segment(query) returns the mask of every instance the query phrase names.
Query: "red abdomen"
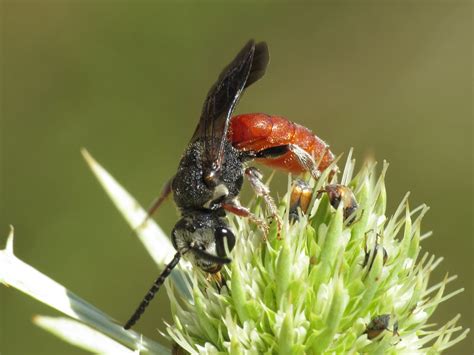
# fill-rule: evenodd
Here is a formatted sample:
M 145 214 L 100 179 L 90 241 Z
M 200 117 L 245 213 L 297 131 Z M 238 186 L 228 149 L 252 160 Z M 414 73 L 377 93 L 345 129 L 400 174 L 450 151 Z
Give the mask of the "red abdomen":
M 314 160 L 320 163 L 318 169 L 321 171 L 325 170 L 334 160 L 334 156 L 328 148 L 328 145 L 307 128 L 292 122 L 280 116 L 272 116 L 262 113 L 253 113 L 249 114 L 244 114 L 232 117 L 230 123 L 229 138 L 235 148 L 246 151 L 252 150 L 259 151 L 268 148 L 288 144 L 293 144 L 297 145 L 304 150 L 314 156 Z M 293 153 L 289 152 L 280 157 L 272 159 L 258 159 L 258 161 L 268 166 L 281 169 L 296 174 L 302 173 L 305 171 L 298 162 Z

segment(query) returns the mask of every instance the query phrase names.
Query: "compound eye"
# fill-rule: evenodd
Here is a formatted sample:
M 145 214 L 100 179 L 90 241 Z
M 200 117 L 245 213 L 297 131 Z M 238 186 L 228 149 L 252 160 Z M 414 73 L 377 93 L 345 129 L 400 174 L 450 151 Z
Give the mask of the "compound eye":
M 225 227 L 218 227 L 215 231 L 215 235 L 216 251 L 218 256 L 222 257 L 226 257 L 225 245 L 227 242 L 227 245 L 229 252 L 234 248 L 235 244 L 235 237 L 231 230 L 229 228 Z

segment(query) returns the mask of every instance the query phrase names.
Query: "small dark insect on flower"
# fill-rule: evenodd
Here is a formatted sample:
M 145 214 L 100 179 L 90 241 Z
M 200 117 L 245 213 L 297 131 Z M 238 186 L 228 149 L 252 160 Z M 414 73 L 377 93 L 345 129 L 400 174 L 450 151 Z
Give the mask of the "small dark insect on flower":
M 290 198 L 289 216 L 291 221 L 295 221 L 299 219 L 298 210 L 300 210 L 302 214 L 306 214 L 310 204 L 313 193 L 313 189 L 303 180 L 298 179 L 294 181 L 291 191 Z
M 327 144 L 308 129 L 279 116 L 272 116 L 260 113 L 240 115 L 232 118 L 232 114 L 245 89 L 264 76 L 269 59 L 268 47 L 265 42 L 256 43 L 251 39 L 224 69 L 207 94 L 197 127 L 180 161 L 176 174 L 172 177 L 148 211 L 148 217 L 152 215 L 171 193 L 182 216 L 173 229 L 171 237 L 176 253 L 172 260 L 164 269 L 124 327 L 128 329 L 136 323 L 156 293 L 182 257 L 189 259 L 193 264 L 208 273 L 218 273 L 223 265 L 231 262 L 228 252 L 232 251 L 236 240 L 226 220 L 226 212 L 249 218 L 266 233 L 269 228 L 266 221 L 253 214 L 239 203 L 238 197 L 245 176 L 257 195 L 263 198 L 271 215 L 277 223 L 279 237 L 282 223 L 268 188 L 262 181 L 263 175 L 254 167 L 245 167 L 248 162 L 255 160 L 272 167 L 295 173 L 309 172 L 316 179 L 335 159 Z
M 330 203 L 336 210 L 341 202 L 343 203 L 343 216 L 348 225 L 354 223 L 356 217 L 355 212 L 359 206 L 356 198 L 354 194 L 350 188 L 344 185 L 338 184 L 331 184 L 326 186 L 322 189 L 318 191 L 317 199 L 324 193 L 327 193 L 329 198 Z
M 388 259 L 388 253 L 384 247 L 379 244 L 377 239 L 381 236 L 377 232 L 376 238 L 375 245 L 372 251 L 369 251 L 367 245 L 367 234 L 371 231 L 367 232 L 365 236 L 364 255 L 364 260 L 362 266 L 363 267 L 364 267 L 368 266 L 368 270 L 371 270 L 374 262 L 377 255 L 380 250 L 382 250 L 383 254 L 383 265 L 385 265 Z
M 384 314 L 374 317 L 371 321 L 363 334 L 367 334 L 367 337 L 370 341 L 380 335 L 383 331 L 387 330 L 391 331 L 388 328 L 390 320 L 390 314 Z M 393 335 L 398 335 L 398 321 L 396 321 L 393 326 Z

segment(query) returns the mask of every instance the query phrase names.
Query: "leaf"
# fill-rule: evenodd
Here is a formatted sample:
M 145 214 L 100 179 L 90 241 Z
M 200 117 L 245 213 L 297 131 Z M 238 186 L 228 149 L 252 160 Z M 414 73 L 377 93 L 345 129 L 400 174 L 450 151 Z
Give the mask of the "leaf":
M 13 252 L 13 238 L 14 232 L 12 227 L 7 241 L 6 248 L 0 251 L 0 282 L 7 286 L 11 286 L 49 306 L 67 315 L 88 325 L 107 336 L 127 346 L 132 349 L 142 349 L 146 352 L 155 353 L 163 353 L 168 351 L 165 347 L 158 343 L 143 337 L 132 331 L 126 331 L 109 316 L 70 291 L 58 283 L 16 257 Z
M 67 342 L 71 344 L 94 353 L 124 355 L 138 354 L 138 351 L 133 351 L 98 331 L 77 321 L 68 318 L 62 317 L 35 316 L 33 320 L 34 323 L 45 330 L 57 336 Z

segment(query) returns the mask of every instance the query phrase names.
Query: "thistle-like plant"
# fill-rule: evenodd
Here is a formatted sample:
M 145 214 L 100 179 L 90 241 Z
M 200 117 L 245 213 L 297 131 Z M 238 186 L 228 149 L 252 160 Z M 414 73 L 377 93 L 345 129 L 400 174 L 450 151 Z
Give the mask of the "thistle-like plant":
M 349 155 L 339 183 L 350 186 L 360 205 L 353 220 L 343 218 L 343 205 L 334 210 L 325 193 L 317 199 L 315 193 L 307 214 L 300 214 L 297 221 L 289 220 L 289 194 L 279 201 L 279 211 L 282 222 L 281 238 L 277 238 L 275 227 L 266 238 L 246 219 L 228 216 L 238 240 L 231 256 L 233 261 L 221 271 L 221 279 L 212 278 L 184 261 L 173 271 L 166 285 L 174 322 L 163 327 L 162 335 L 172 340 L 176 349 L 194 354 L 254 354 L 391 353 L 395 354 L 438 353 L 464 339 L 469 331 L 456 326 L 459 315 L 439 328 L 427 322 L 440 303 L 459 293 L 462 289 L 445 294 L 446 285 L 456 277 L 446 277 L 439 283 L 429 287 L 429 276 L 442 260 L 426 253 L 420 254 L 420 242 L 431 234 L 421 232 L 421 221 L 428 209 L 425 205 L 410 209 L 407 194 L 393 214 L 387 217 L 386 208 L 387 196 L 384 181 L 387 165 L 383 165 L 379 176 L 376 172 L 376 164 L 369 162 L 353 177 L 355 163 Z M 35 323 L 71 343 L 96 353 L 120 354 L 135 353 L 169 353 L 171 349 L 131 331 L 126 331 L 108 316 L 14 256 L 12 230 L 5 249 L 0 252 L 0 282 L 16 288 L 66 314 L 70 318 L 34 317 Z M 141 206 L 84 150 L 86 161 L 115 204 L 134 229 L 142 222 L 146 214 Z M 140 239 L 160 269 L 172 258 L 175 252 L 168 238 L 153 221 L 149 220 L 138 232 Z M 330 183 L 327 172 L 320 179 L 312 182 L 315 192 Z M 257 198 L 252 204 L 253 211 L 264 218 L 266 212 Z

